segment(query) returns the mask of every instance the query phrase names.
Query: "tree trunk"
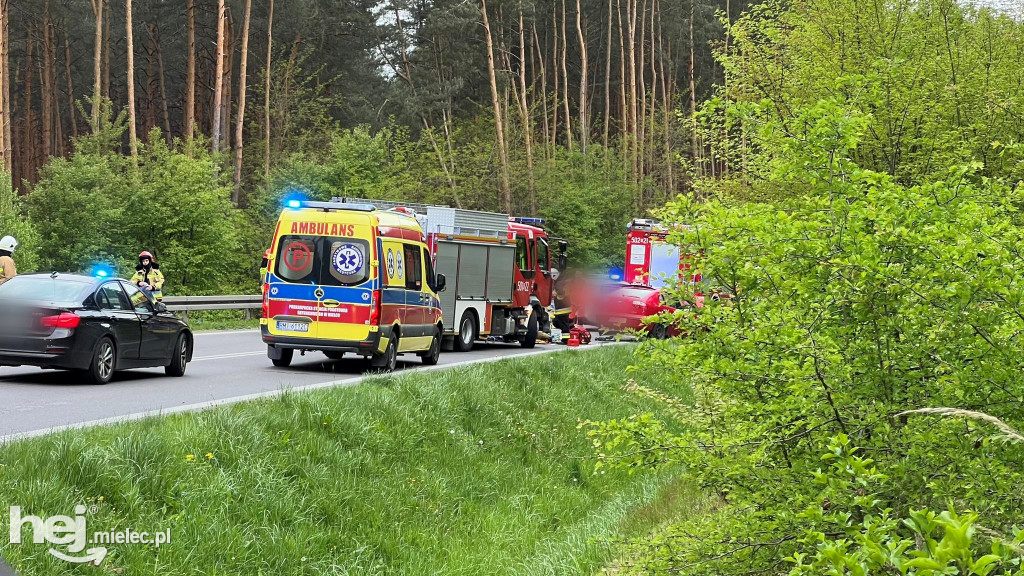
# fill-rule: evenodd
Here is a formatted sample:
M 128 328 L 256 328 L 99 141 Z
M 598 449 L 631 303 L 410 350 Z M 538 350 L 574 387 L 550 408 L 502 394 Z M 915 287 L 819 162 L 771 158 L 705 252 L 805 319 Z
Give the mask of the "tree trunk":
M 155 31 L 156 25 L 152 22 L 146 24 L 146 28 L 148 40 L 145 47 L 146 57 L 146 84 L 144 112 L 143 135 L 148 139 L 152 129 L 156 127 L 157 85 L 156 58 L 156 39 L 157 35 Z
M 638 73 L 638 116 L 635 167 L 639 182 L 644 177 L 644 168 L 646 133 L 646 118 L 647 98 L 645 61 L 646 55 L 646 34 L 647 30 L 646 19 L 648 0 L 643 0 L 642 9 L 639 13 L 640 29 L 640 39 L 638 47 L 639 56 Z M 642 188 L 639 193 L 638 201 L 642 202 Z
M 501 176 L 501 189 L 505 211 L 510 213 L 512 209 L 511 187 L 507 153 L 505 139 L 501 105 L 499 99 L 495 69 L 492 38 L 487 11 L 486 0 L 481 0 L 481 10 L 485 32 L 489 78 L 492 98 L 499 151 L 499 157 Z
M 73 87 L 71 68 L 70 31 L 65 27 L 65 36 L 64 40 L 65 54 L 65 71 L 69 110 L 69 115 L 72 138 L 77 138 L 79 134 L 78 129 L 75 105 L 75 95 Z
M 112 19 L 110 5 L 110 0 L 102 0 L 104 4 L 104 10 L 106 17 L 104 22 L 103 41 L 103 78 L 102 93 L 103 99 L 111 100 L 110 85 L 111 64 L 110 66 L 111 55 L 110 42 L 111 34 L 110 23 Z
M 53 78 L 53 65 L 51 59 L 53 51 L 51 32 L 52 23 L 49 12 L 49 0 L 44 3 L 43 23 L 42 21 L 43 50 L 41 56 L 43 67 L 41 82 L 41 96 L 42 124 L 41 136 L 42 146 L 40 151 L 44 160 L 53 154 L 53 96 L 55 89 Z
M 648 108 L 649 112 L 649 117 L 647 125 L 648 142 L 646 147 L 648 158 L 647 162 L 649 173 L 653 173 L 655 152 L 654 148 L 655 136 L 655 119 L 656 100 L 658 89 L 658 76 L 656 64 L 656 38 L 657 32 L 655 28 L 655 13 L 659 7 L 658 0 L 652 0 L 650 26 L 651 32 L 650 55 L 651 89 L 650 103 Z
M 606 47 L 605 90 L 604 115 L 603 147 L 607 156 L 609 141 L 611 110 L 611 86 L 612 82 L 611 78 L 612 46 L 613 39 L 612 34 L 613 27 L 612 0 L 608 0 L 607 42 Z
M 556 150 L 557 144 L 558 123 L 560 102 L 559 98 L 560 88 L 560 67 L 558 62 L 559 48 L 559 40 L 557 20 L 557 3 L 553 1 L 552 24 L 553 43 L 552 50 L 552 64 L 554 91 L 552 105 L 552 127 L 551 142 L 552 158 L 554 158 Z
M 551 160 L 550 149 L 547 145 L 549 137 L 550 128 L 546 102 L 548 97 L 547 90 L 547 81 L 545 57 L 542 51 L 543 44 L 539 40 L 536 29 L 536 25 L 532 24 L 532 31 L 533 41 L 532 46 L 536 46 L 537 54 L 537 67 L 539 67 L 541 82 L 541 106 L 543 123 L 545 158 Z
M 562 91 L 564 96 L 563 105 L 563 109 L 565 120 L 567 146 L 570 153 L 573 151 L 573 134 L 571 124 L 569 89 L 569 81 L 567 69 L 568 52 L 567 54 L 568 41 L 566 25 L 567 15 L 565 0 L 561 1 L 562 10 L 561 33 L 562 38 L 561 47 L 561 67 L 563 87 Z
M 630 123 L 629 136 L 630 142 L 627 148 L 631 174 L 635 182 L 637 178 L 636 168 L 637 130 L 637 62 L 636 58 L 637 26 L 636 0 L 626 0 L 626 17 L 629 28 L 629 48 L 628 53 L 630 73 L 630 96 L 629 107 Z
M 248 44 L 252 0 L 246 0 L 242 36 L 238 112 L 236 124 L 234 186 L 232 199 L 237 207 L 240 202 L 241 175 L 243 158 L 243 129 L 246 101 Z
M 173 142 L 173 136 L 171 130 L 171 126 L 165 79 L 165 70 L 163 62 L 160 41 L 159 27 L 154 26 L 154 44 L 157 60 L 158 80 L 164 125 L 165 135 L 169 147 Z
M 529 107 L 527 99 L 525 43 L 525 31 L 522 7 L 520 2 L 519 17 L 519 48 L 520 64 L 519 69 L 521 121 L 523 125 L 528 179 L 531 216 L 536 216 L 538 212 L 535 184 L 532 143 L 533 138 Z
M 187 56 L 185 82 L 184 131 L 186 142 L 190 143 L 194 137 L 195 121 L 195 104 L 196 61 L 195 42 L 195 0 L 187 0 Z
M 32 84 L 33 52 L 34 44 L 30 29 L 27 32 L 24 91 L 24 115 L 22 145 L 24 152 L 22 160 L 22 178 L 31 182 L 35 171 L 36 145 L 35 132 L 33 128 L 33 117 L 32 102 L 33 88 Z
M 92 129 L 94 133 L 98 133 L 100 129 L 100 118 L 102 102 L 102 60 L 103 38 L 103 16 L 104 0 L 91 0 L 94 13 L 96 20 L 96 25 L 94 37 L 94 80 L 92 108 Z
M 272 57 L 272 46 L 273 34 L 272 30 L 274 7 L 274 0 L 269 0 L 269 4 L 267 34 L 267 50 L 265 74 L 264 112 L 265 134 L 265 155 L 264 178 L 265 183 L 269 186 L 269 180 L 271 156 L 271 118 L 270 113 L 271 91 Z
M 129 144 L 130 154 L 134 162 L 137 162 L 138 155 L 135 95 L 134 56 L 133 28 L 132 15 L 132 0 L 126 0 L 125 8 L 126 12 L 127 67 L 126 73 L 129 127 Z
M 221 132 L 223 143 L 223 147 L 229 154 L 232 150 L 231 115 L 233 98 L 232 94 L 233 88 L 233 81 L 234 51 L 235 43 L 233 14 L 228 6 L 227 10 L 227 18 L 225 22 L 225 35 L 223 85 L 223 91 L 221 103 Z
M 666 179 L 665 184 L 666 200 L 670 200 L 675 187 L 673 175 L 673 163 L 671 144 L 671 116 L 672 100 L 670 89 L 674 82 L 670 82 L 666 74 L 665 63 L 667 57 L 672 62 L 670 55 L 665 53 L 664 42 L 664 31 L 661 13 L 659 11 L 659 50 L 661 54 L 659 67 L 662 87 L 664 132 L 663 133 L 663 153 L 666 166 Z M 671 43 L 668 50 L 671 51 Z
M 628 82 L 626 70 L 626 65 L 624 31 L 622 16 L 621 0 L 616 0 L 617 18 L 619 42 L 620 78 L 619 103 L 620 142 L 620 151 L 623 156 L 624 170 L 627 168 L 626 161 L 627 163 L 629 145 L 628 141 L 629 123 L 629 118 L 627 110 L 627 96 Z
M 0 0 L 0 126 L 0 156 L 2 156 L 2 167 L 7 179 L 12 176 L 12 123 L 13 119 L 11 113 L 9 50 L 9 0 Z
M 580 146 L 582 154 L 586 155 L 589 136 L 589 117 L 587 89 L 589 80 L 588 71 L 587 45 L 581 22 L 582 16 L 581 0 L 576 0 L 576 28 L 581 50 L 581 68 L 579 112 Z
M 695 172 L 698 176 L 702 175 L 703 168 L 699 155 L 697 126 L 696 109 L 695 78 L 694 79 L 695 65 L 695 59 L 694 55 L 695 49 L 694 34 L 695 0 L 691 0 L 690 7 L 689 36 L 689 67 L 688 71 L 689 79 L 691 130 L 692 155 L 695 168 Z
M 223 91 L 223 80 L 226 42 L 225 37 L 227 16 L 226 11 L 225 0 L 218 0 L 217 35 L 217 46 L 214 78 L 215 82 L 213 100 L 213 116 L 211 128 L 212 134 L 212 149 L 213 153 L 219 152 L 221 135 L 221 122 Z

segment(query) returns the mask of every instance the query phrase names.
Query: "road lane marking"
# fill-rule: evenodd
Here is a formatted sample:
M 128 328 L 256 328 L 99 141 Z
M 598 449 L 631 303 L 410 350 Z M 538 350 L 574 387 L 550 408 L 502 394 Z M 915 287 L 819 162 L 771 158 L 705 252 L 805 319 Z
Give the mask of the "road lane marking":
M 215 360 L 237 358 L 241 357 L 258 356 L 265 355 L 267 350 L 260 350 L 262 351 L 233 353 L 199 357 L 194 357 L 191 362 L 210 360 Z
M 270 398 L 276 398 L 285 394 L 298 393 L 334 387 L 349 387 L 360 383 L 370 378 L 381 376 L 379 372 L 349 378 L 293 387 L 283 387 L 276 390 L 226 398 L 186 405 L 153 410 L 65 425 L 22 432 L 0 436 L 0 446 L 18 440 L 37 437 L 69 430 L 79 430 L 93 427 L 116 424 L 181 413 L 198 412 L 217 407 Z M 523 358 L 560 352 L 575 353 L 574 349 L 555 345 L 550 348 L 536 351 L 475 359 L 448 364 L 404 369 L 393 374 L 400 377 L 405 374 L 421 372 L 442 371 L 511 359 Z M 626 344 L 615 342 L 591 344 L 588 348 Z

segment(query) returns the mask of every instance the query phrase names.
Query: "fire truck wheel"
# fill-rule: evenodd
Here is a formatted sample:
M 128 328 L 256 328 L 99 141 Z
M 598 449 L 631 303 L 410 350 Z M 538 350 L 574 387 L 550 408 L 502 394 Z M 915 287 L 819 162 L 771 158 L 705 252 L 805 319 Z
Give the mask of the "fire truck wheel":
M 424 365 L 432 366 L 438 364 L 441 350 L 441 340 L 442 338 L 440 329 L 435 328 L 431 345 L 428 351 L 420 355 Z
M 478 330 L 476 322 L 476 318 L 473 312 L 467 310 L 463 315 L 459 324 L 459 332 L 456 338 L 455 343 L 456 349 L 460 352 L 467 352 L 471 351 L 477 338 Z
M 527 333 L 521 341 L 521 347 L 529 349 L 535 348 L 539 332 L 539 322 L 536 313 L 530 315 L 527 326 Z

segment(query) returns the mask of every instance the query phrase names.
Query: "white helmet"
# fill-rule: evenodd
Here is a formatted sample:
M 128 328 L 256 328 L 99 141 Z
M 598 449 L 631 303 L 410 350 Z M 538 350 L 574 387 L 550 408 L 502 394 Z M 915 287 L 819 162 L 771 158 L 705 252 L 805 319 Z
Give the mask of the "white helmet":
M 0 250 L 4 250 L 9 252 L 13 252 L 17 248 L 18 244 L 17 240 L 13 237 L 8 235 L 3 237 L 0 241 Z
M 556 281 L 559 279 L 560 275 L 560 271 L 556 268 L 552 268 L 550 271 L 550 276 L 552 280 Z

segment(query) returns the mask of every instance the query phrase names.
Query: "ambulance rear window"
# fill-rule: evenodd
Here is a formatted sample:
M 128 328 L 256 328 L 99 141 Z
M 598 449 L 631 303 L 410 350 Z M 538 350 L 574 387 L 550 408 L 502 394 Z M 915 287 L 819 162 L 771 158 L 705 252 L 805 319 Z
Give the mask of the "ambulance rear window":
M 285 236 L 280 239 L 277 259 L 274 271 L 276 275 L 287 282 L 294 283 L 334 286 L 356 285 L 365 282 L 369 275 L 369 243 L 361 239 L 308 236 Z

